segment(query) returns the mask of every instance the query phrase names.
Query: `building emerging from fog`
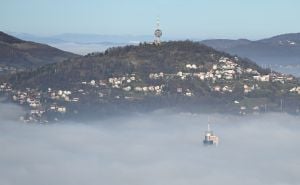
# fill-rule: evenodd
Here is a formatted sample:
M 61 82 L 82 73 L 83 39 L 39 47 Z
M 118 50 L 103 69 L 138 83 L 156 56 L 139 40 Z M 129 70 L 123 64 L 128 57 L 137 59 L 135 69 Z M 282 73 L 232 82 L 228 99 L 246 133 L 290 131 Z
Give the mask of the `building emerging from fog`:
M 205 131 L 205 136 L 203 142 L 204 145 L 218 145 L 219 140 L 218 136 L 214 135 L 213 131 L 210 130 L 210 123 L 208 123 L 208 128 L 206 132 Z

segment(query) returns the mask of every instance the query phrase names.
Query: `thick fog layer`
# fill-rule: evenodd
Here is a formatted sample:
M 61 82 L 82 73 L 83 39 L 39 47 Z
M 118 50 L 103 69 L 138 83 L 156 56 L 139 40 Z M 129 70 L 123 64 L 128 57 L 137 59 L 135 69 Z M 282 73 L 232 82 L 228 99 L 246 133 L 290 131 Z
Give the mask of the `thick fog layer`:
M 300 184 L 300 178 L 300 122 L 298 117 L 282 114 L 270 114 L 251 118 L 219 115 L 210 115 L 212 123 L 211 127 L 220 138 L 219 147 L 206 147 L 202 145 L 203 134 L 207 126 L 208 115 L 185 114 L 173 114 L 166 111 L 160 111 L 147 115 L 138 115 L 125 118 L 116 118 L 102 121 L 81 123 L 65 123 L 49 125 L 40 125 L 17 123 L 10 112 L 20 113 L 20 109 L 9 105 L 9 111 L 5 110 L 7 105 L 1 107 L 0 140 L 0 185 L 80 185 L 84 184 L 95 185 L 118 185 L 122 184 L 129 185 L 197 185 L 201 184 L 212 185 L 228 184 L 233 185 L 262 185 L 271 184 L 275 185 Z
M 52 46 L 58 48 L 62 50 L 67 51 L 81 55 L 85 55 L 89 53 L 98 52 L 103 52 L 107 49 L 112 47 L 123 46 L 128 45 L 124 43 L 91 43 L 87 44 L 81 43 L 71 43 L 67 42 L 69 43 L 57 43 L 49 44 Z

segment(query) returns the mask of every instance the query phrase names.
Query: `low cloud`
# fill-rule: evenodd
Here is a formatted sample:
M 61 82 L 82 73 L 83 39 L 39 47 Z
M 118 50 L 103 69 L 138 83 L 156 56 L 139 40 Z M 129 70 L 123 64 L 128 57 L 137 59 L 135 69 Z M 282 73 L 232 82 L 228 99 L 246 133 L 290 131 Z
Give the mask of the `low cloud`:
M 90 43 L 86 44 L 82 43 L 56 43 L 54 44 L 49 44 L 52 46 L 56 48 L 58 48 L 62 50 L 71 52 L 82 55 L 85 55 L 89 53 L 96 52 L 103 52 L 107 49 L 112 47 L 123 46 L 128 44 L 122 43 Z
M 1 98 L 0 100 L 0 121 L 1 123 L 7 121 L 15 121 L 19 120 L 20 116 L 24 114 L 24 110 L 19 106 L 13 104 L 5 103 L 1 103 Z
M 0 142 L 1 146 L 0 159 L 0 184 L 7 185 L 51 185 L 55 184 L 66 185 L 98 184 L 113 185 L 127 184 L 134 185 L 164 185 L 168 184 L 177 185 L 195 185 L 204 184 L 213 185 L 228 184 L 237 185 L 241 184 L 248 185 L 283 184 L 299 184 L 300 157 L 300 132 L 299 117 L 282 114 L 269 114 L 252 117 L 244 117 L 220 115 L 204 115 L 182 113 L 178 114 L 167 114 L 164 110 L 146 115 L 142 114 L 129 117 L 115 118 L 102 121 L 81 123 L 64 123 L 48 125 L 26 124 L 13 121 L 12 117 L 1 117 L 9 113 L 1 114 L 0 131 Z M 203 134 L 206 129 L 208 116 L 212 118 L 212 128 L 220 138 L 220 143 L 218 147 L 206 147 L 202 145 Z M 6 106 L 0 106 L 2 111 Z M 16 111 L 22 110 L 15 107 Z

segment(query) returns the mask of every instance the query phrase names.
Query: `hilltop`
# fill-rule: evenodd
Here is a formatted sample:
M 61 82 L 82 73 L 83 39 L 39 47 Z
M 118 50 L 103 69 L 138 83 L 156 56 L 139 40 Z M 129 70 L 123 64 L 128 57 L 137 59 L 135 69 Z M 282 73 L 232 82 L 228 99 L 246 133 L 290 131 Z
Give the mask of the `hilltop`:
M 37 68 L 47 64 L 61 62 L 69 58 L 79 57 L 78 55 L 60 50 L 47 45 L 22 40 L 15 37 L 9 35 L 3 32 L 0 32 L 0 73 L 14 73 L 18 71 L 23 71 L 28 69 Z
M 130 46 L 110 48 L 103 53 L 89 54 L 83 57 L 67 60 L 61 63 L 58 63 L 45 66 L 33 71 L 20 73 L 11 77 L 13 83 L 22 86 L 45 88 L 50 87 L 60 87 L 71 86 L 81 81 L 89 81 L 95 79 L 105 79 L 111 77 L 134 73 L 144 79 L 148 78 L 149 73 L 157 73 L 161 72 L 168 73 L 176 73 L 179 71 L 186 72 L 189 70 L 184 67 L 188 64 L 194 64 L 199 67 L 196 71 L 208 72 L 213 65 L 218 63 L 221 57 L 227 57 L 234 60 L 234 57 L 228 54 L 214 50 L 214 49 L 198 43 L 187 41 L 165 42 L 161 46 L 157 46 L 150 44 L 141 44 L 138 46 Z M 263 74 L 267 73 L 267 70 L 260 67 L 250 60 L 243 59 L 239 59 L 235 62 L 244 68 L 252 68 Z
M 65 115 L 81 116 L 87 113 L 98 115 L 126 112 L 148 110 L 169 107 L 192 111 L 200 111 L 227 112 L 243 114 L 255 112 L 278 111 L 283 109 L 282 103 L 284 99 L 285 110 L 292 113 L 299 111 L 300 103 L 300 83 L 295 77 L 262 68 L 252 61 L 225 53 L 199 43 L 188 41 L 164 42 L 158 46 L 147 43 L 142 43 L 137 46 L 130 46 L 111 48 L 102 53 L 93 53 L 85 56 L 67 60 L 60 63 L 50 64 L 31 71 L 18 73 L 1 79 L 2 83 L 0 90 L 20 104 L 28 106 L 30 110 L 29 118 L 40 118 L 51 115 L 56 118 Z

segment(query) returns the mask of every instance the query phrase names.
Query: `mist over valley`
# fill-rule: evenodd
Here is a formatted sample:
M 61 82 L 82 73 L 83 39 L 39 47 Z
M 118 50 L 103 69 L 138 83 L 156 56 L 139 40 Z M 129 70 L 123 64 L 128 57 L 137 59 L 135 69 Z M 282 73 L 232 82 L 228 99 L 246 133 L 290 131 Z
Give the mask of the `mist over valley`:
M 255 184 L 259 185 L 270 184 L 283 184 L 296 185 L 300 181 L 298 174 L 300 167 L 298 158 L 300 151 L 296 146 L 300 144 L 300 134 L 299 117 L 283 114 L 269 114 L 253 117 L 243 117 L 218 114 L 209 114 L 173 113 L 167 110 L 161 110 L 148 114 L 139 114 L 89 122 L 65 122 L 57 124 L 41 125 L 16 122 L 18 115 L 4 116 L 9 112 L 4 112 L 6 105 L 1 104 L 0 138 L 2 148 L 0 155 L 0 184 L 28 185 L 33 184 L 59 184 L 72 185 L 89 183 L 94 184 L 104 183 L 108 185 L 131 184 L 199 184 L 199 182 L 211 185 L 220 184 Z M 218 146 L 204 146 L 202 142 L 208 121 L 209 116 L 211 120 L 211 128 L 221 138 Z M 18 107 L 13 106 L 9 109 L 12 113 L 23 111 Z
M 2 1 L 0 10 L 0 185 L 190 185 L 300 185 L 300 179 L 300 120 L 300 34 L 299 13 L 300 1 L 277 1 L 265 0 L 239 1 L 233 0 L 219 1 L 175 0 L 130 1 L 108 0 L 72 1 L 62 0 L 40 1 L 31 0 L 21 1 Z

